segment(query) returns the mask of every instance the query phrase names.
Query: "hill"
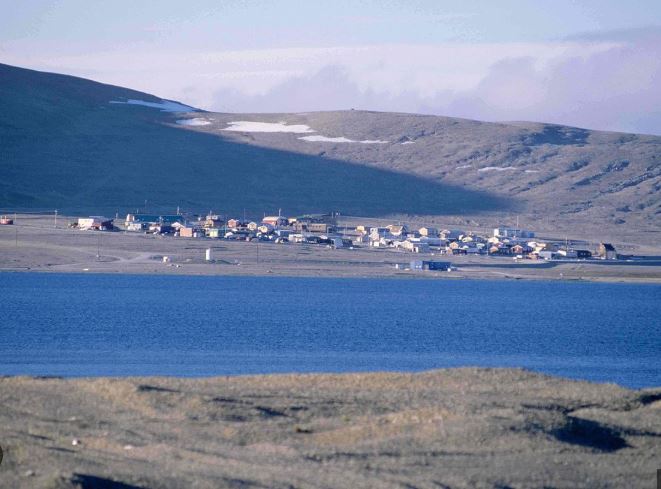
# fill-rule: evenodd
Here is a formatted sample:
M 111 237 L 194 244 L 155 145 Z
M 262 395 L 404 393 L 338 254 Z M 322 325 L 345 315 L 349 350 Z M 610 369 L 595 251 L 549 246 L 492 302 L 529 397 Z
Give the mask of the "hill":
M 222 114 L 206 112 L 135 91 L 78 78 L 0 65 L 0 140 L 3 177 L 0 183 L 0 208 L 58 209 L 64 212 L 123 212 L 146 205 L 151 210 L 173 210 L 177 205 L 193 210 L 213 209 L 218 212 L 256 215 L 281 209 L 290 214 L 336 210 L 348 215 L 379 216 L 402 214 L 421 216 L 463 216 L 487 222 L 519 215 L 532 227 L 562 222 L 618 229 L 656 230 L 660 223 L 661 137 L 596 131 L 541 123 L 490 123 L 434 116 L 357 111 L 287 114 Z

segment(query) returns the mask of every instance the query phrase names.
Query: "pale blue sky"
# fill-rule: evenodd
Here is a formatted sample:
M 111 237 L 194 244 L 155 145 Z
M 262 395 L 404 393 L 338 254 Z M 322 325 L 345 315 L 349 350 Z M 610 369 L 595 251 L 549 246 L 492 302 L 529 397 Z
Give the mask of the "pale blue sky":
M 440 0 L 320 1 L 198 1 L 164 0 L 147 2 L 120 0 L 107 1 L 71 0 L 66 1 L 4 0 L 0 2 L 0 42 L 15 40 L 44 41 L 58 43 L 68 50 L 70 42 L 84 42 L 94 47 L 133 43 L 180 44 L 193 47 L 230 49 L 286 47 L 395 43 L 430 43 L 451 41 L 512 42 L 556 40 L 582 32 L 640 27 L 661 22 L 661 1 L 574 1 L 566 0 L 544 1 L 444 1 Z
M 214 110 L 320 110 L 353 106 L 371 109 L 417 111 L 486 119 L 541 119 L 608 129 L 661 133 L 661 108 L 651 89 L 659 80 L 659 41 L 661 37 L 661 1 L 414 1 L 250 1 L 118 0 L 0 1 L 0 62 L 88 77 L 101 81 L 127 86 Z M 565 67 L 578 59 L 581 65 L 570 70 Z M 600 85 L 590 90 L 585 78 Z M 559 94 L 558 85 L 570 84 Z M 278 93 L 277 104 L 268 95 Z M 629 97 L 624 105 L 621 91 Z

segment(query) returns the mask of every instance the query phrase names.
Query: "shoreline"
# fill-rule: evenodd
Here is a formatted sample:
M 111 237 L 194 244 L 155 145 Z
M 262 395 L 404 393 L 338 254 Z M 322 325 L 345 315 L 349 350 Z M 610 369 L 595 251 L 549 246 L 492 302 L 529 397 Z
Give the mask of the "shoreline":
M 175 272 L 151 270 L 131 271 L 117 269 L 111 270 L 107 269 L 89 270 L 68 268 L 64 269 L 23 267 L 9 268 L 0 268 L 0 274 L 27 273 L 90 275 L 88 274 L 107 275 L 166 276 L 197 277 L 241 277 L 264 278 L 354 279 L 369 280 L 437 280 L 456 281 L 460 280 L 505 282 L 510 281 L 539 282 L 597 283 L 644 285 L 661 285 L 661 276 L 643 277 L 611 276 L 580 276 L 556 277 L 530 274 L 524 275 L 518 275 L 502 272 L 498 273 L 462 272 L 458 271 L 446 272 L 430 272 L 426 271 L 373 274 L 366 274 L 331 272 L 320 276 L 318 271 L 291 273 L 275 273 L 271 272 L 253 273 L 222 273 L 216 272 L 179 270 Z
M 146 380 L 163 382 L 192 381 L 241 380 L 252 381 L 256 379 L 269 379 L 273 380 L 296 377 L 300 380 L 322 378 L 350 377 L 355 376 L 412 376 L 429 375 L 441 372 L 464 371 L 477 371 L 518 372 L 564 382 L 583 383 L 599 386 L 611 386 L 637 393 L 661 390 L 661 384 L 645 385 L 639 387 L 621 384 L 615 381 L 582 378 L 550 373 L 523 366 L 480 366 L 468 363 L 464 365 L 444 366 L 415 370 L 389 369 L 338 371 L 329 370 L 301 371 L 253 372 L 247 373 L 199 374 L 182 375 L 174 374 L 127 374 L 77 375 L 55 374 L 8 374 L 0 373 L 0 381 L 9 379 L 26 380 L 50 380 L 67 382 L 109 380 L 126 381 Z

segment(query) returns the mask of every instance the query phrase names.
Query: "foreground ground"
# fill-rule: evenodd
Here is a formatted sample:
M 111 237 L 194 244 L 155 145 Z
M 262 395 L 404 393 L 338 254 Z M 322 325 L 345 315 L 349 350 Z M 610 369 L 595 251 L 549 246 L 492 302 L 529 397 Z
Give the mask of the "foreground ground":
M 316 245 L 260 243 L 156 236 L 137 233 L 80 231 L 66 228 L 68 220 L 60 217 L 56 223 L 53 216 L 19 216 L 14 226 L 0 226 L 0 271 L 30 271 L 212 275 L 257 275 L 361 277 L 394 277 L 585 280 L 661 282 L 661 250 L 655 247 L 615 241 L 619 253 L 658 256 L 649 260 L 630 262 L 625 261 L 607 262 L 598 260 L 577 262 L 550 262 L 526 260 L 516 263 L 509 257 L 467 257 L 412 253 L 401 250 L 365 248 L 335 250 Z M 456 269 L 451 272 L 407 271 L 395 268 L 395 264 L 409 264 L 411 260 L 433 260 L 450 261 Z M 595 237 L 574 234 L 569 237 L 585 240 L 579 246 L 595 248 Z M 212 248 L 214 263 L 204 262 L 206 248 Z M 169 262 L 163 263 L 163 256 L 168 256 Z
M 387 373 L 335 375 L 290 375 L 191 379 L 171 378 L 79 379 L 0 377 L 0 442 L 5 452 L 0 471 L 0 487 L 54 489 L 104 487 L 116 488 L 360 488 L 364 487 L 397 488 L 539 488 L 654 487 L 661 449 L 661 388 L 633 391 L 611 385 L 571 381 L 518 370 L 466 368 L 411 374 Z

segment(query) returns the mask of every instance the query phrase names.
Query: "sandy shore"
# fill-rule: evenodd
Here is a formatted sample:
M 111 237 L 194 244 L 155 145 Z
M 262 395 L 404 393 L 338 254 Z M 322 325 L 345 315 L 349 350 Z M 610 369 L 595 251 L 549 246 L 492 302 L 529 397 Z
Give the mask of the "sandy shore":
M 219 240 L 166 237 L 124 232 L 97 232 L 66 229 L 66 219 L 60 217 L 57 228 L 52 216 L 20 216 L 15 226 L 0 226 L 0 271 L 29 271 L 209 275 L 250 275 L 354 277 L 389 277 L 459 279 L 466 278 L 616 281 L 661 283 L 661 267 L 630 263 L 576 262 L 572 263 L 523 261 L 516 264 L 508 257 L 454 257 L 426 254 L 414 254 L 400 250 L 363 248 L 334 250 L 321 246 L 311 245 L 238 242 Z M 406 264 L 415 259 L 451 261 L 456 270 L 448 272 L 398 270 L 394 266 L 398 263 Z M 212 248 L 214 263 L 204 262 L 206 248 Z M 163 256 L 168 257 L 169 263 L 163 263 Z M 627 245 L 627 252 L 637 251 Z M 655 250 L 643 249 L 647 254 Z
M 190 379 L 172 378 L 77 379 L 0 377 L 0 439 L 5 455 L 0 470 L 0 486 L 16 488 L 261 488 L 546 488 L 654 487 L 661 449 L 661 388 L 634 392 L 614 385 L 571 381 L 513 369 L 480 369 L 466 368 L 411 374 L 385 373 L 334 375 L 288 375 Z

